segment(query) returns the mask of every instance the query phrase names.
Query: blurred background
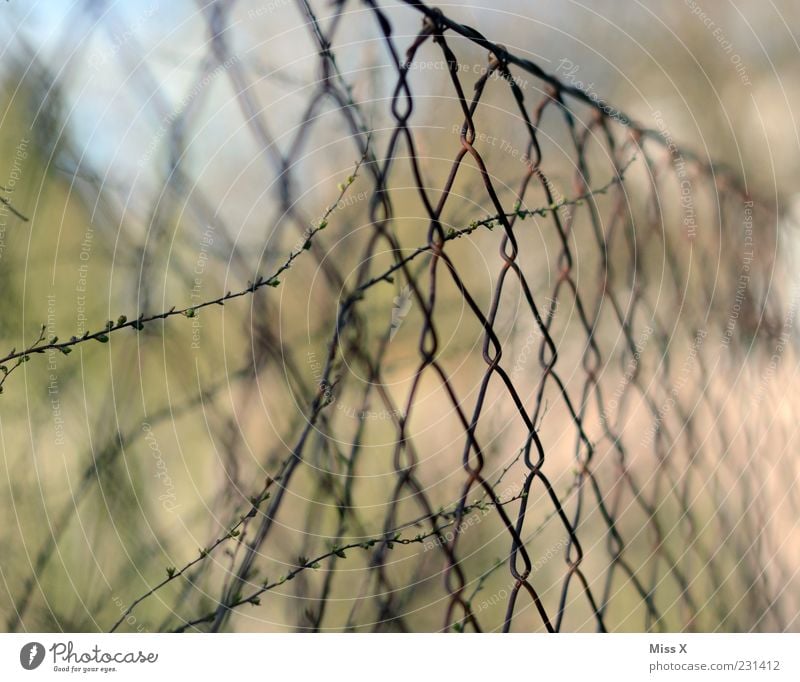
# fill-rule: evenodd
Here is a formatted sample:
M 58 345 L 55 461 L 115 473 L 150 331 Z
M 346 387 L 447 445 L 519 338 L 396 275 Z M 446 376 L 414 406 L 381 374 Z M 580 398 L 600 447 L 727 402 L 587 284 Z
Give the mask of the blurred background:
M 53 347 L 8 370 L 0 400 L 0 616 L 8 631 L 119 630 L 228 629 L 243 631 L 339 631 L 538 630 L 795 631 L 800 627 L 796 406 L 800 135 L 797 122 L 800 7 L 796 2 L 470 2 L 437 5 L 448 16 L 558 78 L 564 92 L 513 62 L 503 79 L 486 48 L 450 29 L 443 34 L 455 60 L 460 96 L 440 45 L 429 35 L 408 58 L 424 16 L 406 3 L 139 0 L 11 3 L 1 10 L 0 157 L 0 356 L 58 337 L 61 343 L 127 319 L 190 307 L 246 289 L 296 255 L 275 284 L 230 301 L 73 345 L 68 355 Z M 486 229 L 499 204 L 514 220 L 518 276 L 505 274 L 502 219 Z M 476 93 L 474 149 L 451 177 L 463 146 L 464 105 Z M 459 279 L 431 255 L 437 224 L 449 237 L 444 249 Z M 463 415 L 482 446 L 483 470 L 474 475 L 474 458 Z M 525 545 L 531 570 L 515 555 L 509 522 Z M 508 383 L 490 370 L 497 344 Z M 426 358 L 436 331 L 436 370 Z M 532 428 L 545 454 L 537 465 Z M 220 617 L 219 601 L 237 607 Z

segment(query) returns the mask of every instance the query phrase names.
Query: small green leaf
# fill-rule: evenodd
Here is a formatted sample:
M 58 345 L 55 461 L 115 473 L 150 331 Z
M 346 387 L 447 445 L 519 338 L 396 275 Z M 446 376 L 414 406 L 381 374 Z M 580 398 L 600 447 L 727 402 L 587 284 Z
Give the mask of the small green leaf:
M 191 318 L 195 317 L 196 313 L 195 309 L 194 308 L 190 308 L 186 310 L 185 309 L 184 314 L 187 318 Z
M 95 337 L 98 342 L 103 343 L 107 343 L 109 339 L 107 335 L 103 334 L 99 334 Z

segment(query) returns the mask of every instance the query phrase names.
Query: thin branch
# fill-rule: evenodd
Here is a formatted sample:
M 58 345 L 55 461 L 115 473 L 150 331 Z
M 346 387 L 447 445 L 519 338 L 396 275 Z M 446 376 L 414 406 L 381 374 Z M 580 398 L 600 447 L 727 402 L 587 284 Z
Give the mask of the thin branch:
M 167 568 L 167 577 L 148 591 L 133 601 L 108 631 L 114 632 L 132 612 L 136 606 L 162 588 L 182 576 L 194 566 L 208 557 L 214 550 L 227 541 L 240 537 L 242 528 L 248 521 L 256 516 L 262 503 L 270 498 L 269 489 L 275 481 L 270 476 L 258 495 L 250 499 L 251 509 L 240 517 L 231 527 L 227 529 L 226 533 L 211 543 L 208 547 L 200 549 L 199 556 L 190 561 L 179 570 L 172 567 Z
M 234 595 L 234 599 L 222 607 L 228 611 L 245 604 L 259 605 L 261 595 L 292 580 L 300 573 L 308 569 L 318 569 L 322 561 L 333 557 L 346 558 L 346 551 L 359 548 L 367 550 L 379 543 L 383 543 L 391 550 L 395 544 L 400 545 L 422 544 L 427 539 L 456 524 L 459 515 L 463 523 L 464 514 L 478 509 L 484 511 L 490 507 L 502 507 L 525 497 L 525 493 L 521 492 L 504 501 L 497 503 L 478 501 L 465 507 L 462 514 L 458 514 L 457 508 L 422 516 L 402 524 L 390 531 L 356 542 L 334 547 L 329 551 L 307 561 L 273 582 L 265 581 L 261 587 L 246 596 Z M 450 519 L 448 523 L 436 527 L 436 529 L 419 534 L 412 538 L 402 538 L 401 531 L 432 519 Z M 214 611 L 184 624 L 172 632 L 183 632 L 187 629 L 199 624 L 214 622 L 218 609 Z
M 16 209 L 10 202 L 6 197 L 0 196 L 0 202 L 4 205 L 17 217 L 24 222 L 29 222 L 29 218 L 28 218 Z
M 150 315 L 141 314 L 138 318 L 130 320 L 123 314 L 115 321 L 108 321 L 104 329 L 96 332 L 87 331 L 80 337 L 72 336 L 68 341 L 59 341 L 57 336 L 53 336 L 48 342 L 44 344 L 46 326 L 42 326 L 37 340 L 25 349 L 19 351 L 14 348 L 4 357 L 0 358 L 0 394 L 7 377 L 33 354 L 42 354 L 50 350 L 57 350 L 66 355 L 72 351 L 72 347 L 90 340 L 107 343 L 111 334 L 127 328 L 139 331 L 147 324 L 157 320 L 164 320 L 176 316 L 195 317 L 199 310 L 216 305 L 224 305 L 227 301 L 246 296 L 265 287 L 278 287 L 280 283 L 279 276 L 292 267 L 295 260 L 311 247 L 312 242 L 316 235 L 328 226 L 328 220 L 357 177 L 360 168 L 366 157 L 366 152 L 356 163 L 352 173 L 339 187 L 339 193 L 335 200 L 328 206 L 317 224 L 306 231 L 304 244 L 292 251 L 281 266 L 268 277 L 259 276 L 244 289 L 234 292 L 228 291 L 225 295 L 193 305 L 179 308 L 175 306 L 161 313 Z M 4 363 L 15 362 L 9 367 Z

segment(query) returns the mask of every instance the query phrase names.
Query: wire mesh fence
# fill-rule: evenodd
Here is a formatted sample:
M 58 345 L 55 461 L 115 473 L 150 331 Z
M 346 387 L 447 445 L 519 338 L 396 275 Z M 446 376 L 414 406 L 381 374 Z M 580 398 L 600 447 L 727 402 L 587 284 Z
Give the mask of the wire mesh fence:
M 12 538 L 25 549 L 3 571 L 8 629 L 412 631 L 615 631 L 796 630 L 798 578 L 790 554 L 798 509 L 791 412 L 778 380 L 784 355 L 793 356 L 793 304 L 773 284 L 784 272 L 775 246 L 778 207 L 753 195 L 737 173 L 681 146 L 658 110 L 646 125 L 614 107 L 560 66 L 555 73 L 424 3 L 336 2 L 322 11 L 303 0 L 291 6 L 296 30 L 281 38 L 277 2 L 249 9 L 225 1 L 196 6 L 204 38 L 182 64 L 181 97 L 175 107 L 145 49 L 105 4 L 85 4 L 86 31 L 111 31 L 113 51 L 89 53 L 95 77 L 121 63 L 127 92 L 153 132 L 135 164 L 158 180 L 117 189 L 64 128 L 64 78 L 45 67 L 32 47 L 17 39 L 20 83 L 36 73 L 30 129 L 48 173 L 56 173 L 88 216 L 64 265 L 70 294 L 53 291 L 53 312 L 31 342 L 29 316 L 22 315 L 23 344 L 2 358 L 5 403 L 46 387 L 46 419 L 59 438 L 52 397 L 63 395 L 66 476 L 37 463 L 36 478 L 57 477 L 63 494 L 42 497 L 43 513 L 17 513 Z M 276 23 L 268 40 L 305 41 L 314 48 L 271 69 L 237 39 L 242 17 Z M 27 202 L 9 194 L 5 206 L 36 226 L 48 219 L 41 194 Z M 88 449 L 73 447 L 79 416 L 67 417 L 68 391 L 81 384 Z M 100 259 L 109 265 L 106 298 L 84 313 L 81 302 L 103 278 Z M 223 102 L 208 113 L 214 88 L 225 88 Z M 9 510 L 27 503 L 11 488 Z M 195 151 L 212 137 L 211 153 Z

